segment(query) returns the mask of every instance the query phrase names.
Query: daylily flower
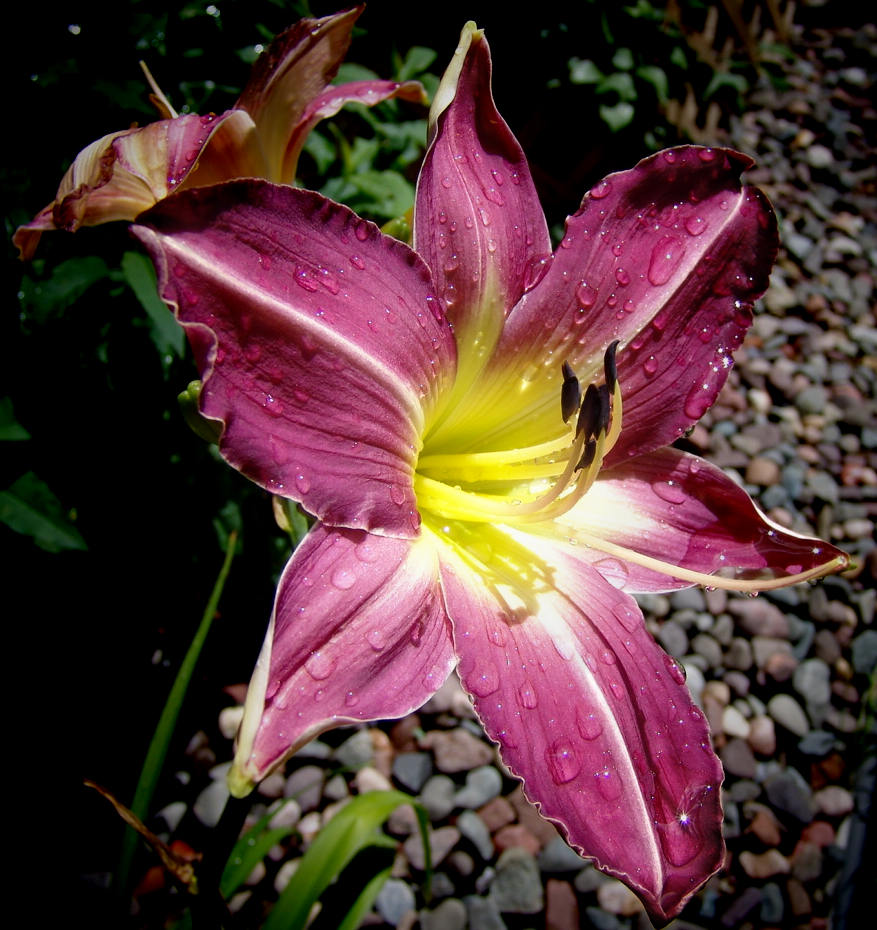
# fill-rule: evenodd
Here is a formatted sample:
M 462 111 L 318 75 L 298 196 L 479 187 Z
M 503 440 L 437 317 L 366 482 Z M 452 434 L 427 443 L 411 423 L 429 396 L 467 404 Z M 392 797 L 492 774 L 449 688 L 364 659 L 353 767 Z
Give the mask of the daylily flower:
M 297 501 L 318 520 L 283 572 L 268 633 L 251 683 L 230 784 L 241 795 L 316 734 L 336 725 L 405 715 L 430 698 L 455 666 L 484 726 L 529 796 L 579 850 L 639 894 L 655 921 L 667 921 L 722 862 L 720 769 L 702 712 L 692 702 L 679 664 L 656 645 L 630 592 L 672 591 L 698 582 L 753 592 L 808 579 L 846 567 L 847 557 L 827 543 L 795 535 L 767 521 L 740 487 L 698 457 L 670 447 L 714 402 L 751 319 L 752 303 L 765 288 L 776 249 L 776 223 L 765 197 L 737 179 L 751 160 L 732 151 L 691 147 L 667 150 L 599 183 L 588 193 L 554 254 L 526 160 L 491 99 L 489 46 L 470 23 L 432 106 L 430 146 L 417 188 L 413 250 L 320 195 L 250 180 L 188 192 L 159 205 L 134 228 L 157 264 L 161 293 L 186 327 L 203 380 L 201 412 L 222 424 L 221 450 L 228 462 L 271 492 Z
M 350 44 L 353 25 L 365 7 L 359 7 L 320 19 L 304 19 L 277 36 L 255 63 L 250 80 L 233 108 L 218 115 L 177 114 L 154 84 L 152 99 L 165 119 L 142 127 L 110 133 L 81 150 L 62 180 L 54 200 L 13 236 L 23 259 L 31 259 L 43 231 L 61 229 L 69 231 L 116 220 L 131 220 L 173 192 L 235 178 L 258 177 L 285 184 L 293 184 L 298 160 L 307 135 L 318 122 L 338 112 L 346 103 L 355 102 L 371 106 L 394 97 L 423 102 L 423 90 L 419 82 L 358 81 L 336 86 L 331 85 Z

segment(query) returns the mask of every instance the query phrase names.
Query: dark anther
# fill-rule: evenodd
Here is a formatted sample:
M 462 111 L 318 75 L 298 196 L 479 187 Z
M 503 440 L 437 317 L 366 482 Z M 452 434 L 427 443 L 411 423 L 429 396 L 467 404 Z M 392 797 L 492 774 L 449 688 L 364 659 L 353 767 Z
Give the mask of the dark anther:
M 569 363 L 564 360 L 562 368 L 564 377 L 561 393 L 562 416 L 565 423 L 569 420 L 570 416 L 578 409 L 581 397 L 581 390 L 579 381 Z
M 578 463 L 575 468 L 576 471 L 589 467 L 594 460 L 597 446 L 596 440 L 592 438 L 586 442 L 583 453 Z
M 608 346 L 604 355 L 604 366 L 605 382 L 610 393 L 614 392 L 617 379 L 617 369 L 615 356 L 617 347 L 619 344 L 619 340 L 615 340 Z
M 608 385 L 604 384 L 598 388 L 599 402 L 599 420 L 596 432 L 608 429 L 610 421 L 610 393 Z
M 594 384 L 590 384 L 585 392 L 576 426 L 576 436 L 584 433 L 586 440 L 596 435 L 600 427 L 601 421 L 601 402 L 598 389 Z

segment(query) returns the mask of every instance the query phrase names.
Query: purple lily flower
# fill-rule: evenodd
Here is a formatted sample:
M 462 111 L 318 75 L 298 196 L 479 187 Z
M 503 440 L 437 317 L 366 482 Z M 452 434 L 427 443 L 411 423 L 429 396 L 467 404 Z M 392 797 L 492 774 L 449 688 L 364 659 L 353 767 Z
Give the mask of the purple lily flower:
M 73 232 L 80 228 L 118 220 L 132 220 L 171 193 L 236 178 L 257 177 L 285 184 L 294 183 L 298 159 L 307 136 L 318 122 L 338 112 L 347 103 L 355 102 L 370 106 L 394 97 L 423 103 L 424 93 L 419 82 L 358 81 L 336 86 L 330 85 L 350 45 L 353 26 L 364 6 L 319 19 L 303 19 L 279 35 L 256 61 L 249 82 L 233 108 L 219 115 L 177 114 L 156 87 L 152 99 L 165 119 L 141 127 L 110 133 L 83 149 L 63 177 L 54 201 L 16 231 L 13 239 L 23 259 L 32 258 L 43 231 L 62 229 Z
M 554 254 L 524 154 L 492 102 L 490 53 L 483 34 L 470 23 L 439 89 L 430 119 L 431 143 L 417 186 L 413 250 L 319 194 L 244 180 L 177 195 L 142 218 L 135 230 L 157 264 L 161 293 L 186 328 L 203 380 L 201 410 L 222 425 L 221 450 L 228 462 L 272 493 L 297 501 L 318 520 L 283 572 L 269 630 L 250 685 L 230 784 L 240 796 L 317 733 L 338 725 L 405 715 L 431 697 L 455 666 L 488 734 L 533 800 L 576 849 L 635 890 L 656 922 L 667 922 L 723 861 L 719 768 L 704 716 L 691 700 L 681 668 L 649 636 L 632 592 L 671 591 L 698 583 L 755 592 L 843 570 L 849 559 L 832 545 L 791 533 L 769 522 L 736 484 L 703 460 L 669 447 L 715 400 L 751 320 L 752 302 L 764 291 L 777 246 L 775 219 L 763 194 L 738 182 L 750 159 L 731 151 L 686 146 L 660 153 L 599 183 L 588 193 Z

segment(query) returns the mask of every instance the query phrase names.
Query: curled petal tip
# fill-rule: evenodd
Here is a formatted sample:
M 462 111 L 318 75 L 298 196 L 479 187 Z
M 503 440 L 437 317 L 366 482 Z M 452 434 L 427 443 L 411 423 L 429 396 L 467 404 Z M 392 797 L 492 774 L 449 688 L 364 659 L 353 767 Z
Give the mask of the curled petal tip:
M 230 770 L 227 777 L 227 785 L 232 796 L 239 799 L 247 796 L 251 793 L 255 786 L 255 782 L 238 767 L 236 762 Z

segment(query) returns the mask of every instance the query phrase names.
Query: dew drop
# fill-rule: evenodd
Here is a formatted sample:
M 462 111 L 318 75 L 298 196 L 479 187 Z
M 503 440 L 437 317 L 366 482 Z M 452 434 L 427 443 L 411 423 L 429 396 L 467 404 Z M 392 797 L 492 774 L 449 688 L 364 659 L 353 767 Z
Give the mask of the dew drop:
M 295 282 L 303 289 L 311 293 L 316 291 L 318 287 L 317 283 L 313 279 L 307 269 L 300 266 L 296 266 L 294 277 Z
M 603 199 L 610 193 L 612 185 L 609 180 L 603 180 L 589 190 L 590 196 L 595 199 Z
M 615 698 L 620 701 L 623 701 L 625 697 L 625 691 L 622 685 L 618 681 L 612 680 L 608 684 L 609 689 Z
M 606 665 L 612 665 L 616 664 L 616 656 L 612 651 L 607 649 L 602 651 L 600 655 L 601 662 Z
M 678 266 L 686 249 L 678 237 L 668 235 L 661 237 L 652 250 L 647 276 L 652 285 L 659 286 L 667 283 Z
M 442 187 L 446 189 L 450 189 L 453 183 L 452 180 L 449 176 L 442 177 L 440 182 Z
M 341 567 L 335 570 L 331 577 L 331 582 L 333 586 L 340 590 L 348 590 L 353 587 L 357 580 L 355 573 L 348 569 Z
M 701 216 L 694 215 L 687 218 L 684 223 L 686 231 L 692 236 L 698 236 L 706 230 L 708 224 L 706 219 Z
M 643 370 L 648 376 L 652 376 L 657 372 L 659 365 L 658 360 L 654 355 L 650 355 L 643 363 Z
M 616 257 L 620 257 L 623 252 L 623 243 L 617 240 L 612 246 L 611 250 Z
M 621 780 L 613 764 L 607 763 L 605 766 L 594 773 L 594 777 L 597 789 L 601 796 L 607 801 L 615 801 L 621 794 Z
M 676 661 L 673 657 L 665 653 L 663 657 L 664 662 L 671 677 L 677 684 L 684 685 L 686 681 L 686 674 L 683 666 Z
M 630 282 L 630 276 L 624 269 L 619 267 L 615 272 L 615 277 L 618 284 L 622 286 L 627 286 Z
M 529 679 L 525 679 L 518 689 L 518 700 L 522 707 L 526 709 L 534 709 L 538 704 L 538 698 L 532 683 Z
M 499 686 L 499 677 L 497 669 L 493 663 L 487 662 L 479 662 L 476 670 L 471 676 L 467 676 L 467 684 L 472 692 L 479 697 L 485 697 L 495 692 Z
M 701 148 L 697 150 L 698 158 L 705 163 L 709 163 L 715 160 L 718 154 L 711 148 Z
M 710 389 L 708 384 L 697 384 L 689 393 L 684 404 L 684 412 L 686 416 L 693 420 L 697 420 L 701 418 L 710 406 L 713 399 L 713 393 Z
M 357 558 L 362 562 L 368 564 L 374 564 L 380 559 L 380 553 L 377 547 L 373 543 L 367 535 L 364 540 L 356 545 L 354 551 Z
M 559 785 L 564 784 L 574 779 L 579 773 L 581 769 L 581 762 L 572 745 L 564 741 L 556 741 L 550 745 L 545 754 L 546 763 L 550 774 L 554 782 Z
M 638 610 L 625 604 L 616 604 L 613 608 L 613 612 L 616 617 L 624 628 L 629 632 L 637 632 L 642 626 L 642 616 Z
M 576 289 L 576 295 L 582 308 L 587 310 L 593 307 L 596 302 L 598 294 L 597 290 L 583 281 Z
M 317 650 L 312 652 L 304 664 L 305 669 L 310 676 L 316 680 L 323 680 L 329 677 L 336 667 L 336 659 Z
M 366 241 L 369 237 L 369 227 L 367 221 L 359 220 L 354 227 L 354 234 L 359 241 Z
M 296 473 L 294 481 L 296 487 L 301 494 L 307 494 L 311 487 L 310 481 L 304 473 Z
M 597 716 L 593 713 L 586 713 L 580 710 L 576 710 L 576 727 L 579 734 L 583 739 L 591 741 L 600 736 L 603 732 L 603 727 L 601 722 Z
M 660 498 L 666 502 L 674 505 L 678 505 L 684 503 L 687 497 L 682 487 L 671 479 L 666 481 L 654 481 L 651 486 L 654 493 Z
M 344 702 L 347 707 L 352 707 L 358 705 L 359 699 L 355 692 L 351 690 L 346 692 Z
M 384 631 L 376 628 L 371 630 L 367 633 L 366 638 L 371 648 L 376 652 L 382 651 L 386 645 L 386 639 Z
M 349 260 L 351 265 L 352 265 L 359 270 L 365 270 L 365 263 L 361 257 L 357 255 L 352 255 Z
M 394 485 L 390 487 L 390 495 L 392 502 L 398 506 L 402 506 L 405 501 L 405 493 L 401 487 Z

